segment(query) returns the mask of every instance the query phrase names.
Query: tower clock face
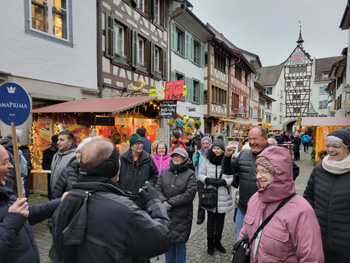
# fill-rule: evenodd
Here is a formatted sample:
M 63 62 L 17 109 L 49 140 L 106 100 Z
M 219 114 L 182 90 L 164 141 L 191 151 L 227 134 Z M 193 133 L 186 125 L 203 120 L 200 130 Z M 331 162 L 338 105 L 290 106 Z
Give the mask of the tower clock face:
M 303 64 L 305 60 L 305 56 L 303 52 L 301 51 L 296 51 L 292 54 L 291 59 L 291 63 L 294 64 Z

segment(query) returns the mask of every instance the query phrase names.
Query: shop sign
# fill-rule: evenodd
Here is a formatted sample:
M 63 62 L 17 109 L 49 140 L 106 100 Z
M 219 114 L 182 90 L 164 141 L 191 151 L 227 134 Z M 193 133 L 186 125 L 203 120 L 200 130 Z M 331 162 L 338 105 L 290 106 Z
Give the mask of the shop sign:
M 164 128 L 157 128 L 156 131 L 156 139 L 160 141 L 164 141 Z
M 162 117 L 171 119 L 172 118 L 176 118 L 176 114 L 177 102 L 176 100 L 165 100 L 160 103 L 160 110 L 159 115 Z
M 134 126 L 138 126 L 137 125 L 141 126 L 145 126 L 158 125 L 158 120 L 156 119 L 148 119 L 138 118 L 134 118 Z
M 179 100 L 183 99 L 183 92 L 184 80 L 180 80 L 178 81 L 170 81 L 166 82 L 165 93 L 164 100 Z
M 10 127 L 12 122 L 16 127 L 24 123 L 27 119 L 30 113 L 31 107 L 30 98 L 27 92 L 23 87 L 18 84 L 9 82 L 4 84 L 0 87 L 0 120 L 1 120 Z

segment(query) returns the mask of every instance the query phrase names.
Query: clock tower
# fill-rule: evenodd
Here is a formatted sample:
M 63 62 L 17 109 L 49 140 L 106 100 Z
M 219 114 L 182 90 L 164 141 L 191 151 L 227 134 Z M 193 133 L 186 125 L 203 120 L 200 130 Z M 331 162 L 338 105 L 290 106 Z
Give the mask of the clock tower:
M 301 30 L 301 26 L 300 29 L 299 38 L 297 41 L 297 45 L 291 54 L 288 58 L 284 63 L 284 76 L 285 98 L 285 110 L 286 118 L 296 118 L 306 116 L 309 108 L 310 101 L 312 69 L 313 63 L 311 58 L 309 54 L 304 50 L 303 45 L 304 40 L 302 39 Z

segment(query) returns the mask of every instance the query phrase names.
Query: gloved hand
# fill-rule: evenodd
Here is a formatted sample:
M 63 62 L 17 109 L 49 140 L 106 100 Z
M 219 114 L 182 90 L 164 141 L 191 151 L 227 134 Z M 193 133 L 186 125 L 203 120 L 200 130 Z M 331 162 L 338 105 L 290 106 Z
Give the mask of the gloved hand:
M 165 201 L 162 203 L 164 205 L 167 211 L 169 211 L 172 207 L 169 202 Z
M 159 199 L 159 196 L 157 191 L 152 187 L 148 181 L 146 181 L 145 186 L 139 189 L 140 195 L 140 196 L 146 204 L 151 200 L 154 199 Z
M 205 182 L 207 185 L 211 185 L 215 187 L 226 186 L 227 184 L 225 180 L 223 179 L 219 179 L 207 178 L 206 177 Z

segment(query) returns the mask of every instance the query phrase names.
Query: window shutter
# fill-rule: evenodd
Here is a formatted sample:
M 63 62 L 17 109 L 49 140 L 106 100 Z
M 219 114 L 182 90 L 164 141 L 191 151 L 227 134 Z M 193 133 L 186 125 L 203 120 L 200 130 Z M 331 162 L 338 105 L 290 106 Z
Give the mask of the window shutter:
M 114 23 L 113 19 L 114 20 L 111 14 L 106 14 L 106 19 L 105 24 L 106 22 L 105 29 L 105 56 L 109 58 L 114 58 Z
M 176 80 L 176 75 L 175 71 L 172 71 L 171 74 L 171 81 L 172 81 Z
M 167 80 L 167 53 L 164 49 L 163 52 L 163 79 Z
M 154 0 L 149 0 L 149 11 L 148 9 L 149 13 L 149 17 L 151 21 L 154 17 Z
M 203 67 L 205 66 L 205 45 L 201 44 L 200 43 L 201 48 L 200 53 L 200 66 Z
M 204 83 L 200 82 L 200 98 L 199 103 L 202 104 L 204 103 Z
M 132 28 L 130 31 L 130 42 L 131 46 L 130 51 L 131 62 L 131 66 L 136 67 L 137 61 L 137 34 L 136 30 Z
M 171 32 L 172 34 L 171 48 L 174 50 L 176 50 L 176 43 L 177 39 L 175 38 L 177 38 L 176 33 L 176 26 L 173 22 L 171 26 L 172 26 Z
M 150 45 L 150 50 L 149 54 L 150 54 L 149 60 L 150 68 L 150 73 L 154 75 L 155 73 L 154 65 L 155 61 L 155 45 L 153 41 L 151 41 L 149 47 Z
M 189 40 L 190 46 L 190 50 L 188 51 L 190 51 L 189 55 L 189 59 L 192 61 L 194 61 L 194 40 L 192 36 L 191 35 Z
M 168 29 L 168 5 L 167 1 L 163 1 L 164 5 L 164 17 L 163 15 L 164 19 L 164 28 L 167 29 Z
M 186 32 L 185 35 L 185 57 L 189 59 L 191 59 L 190 56 L 190 37 Z
M 193 82 L 192 78 L 186 77 L 185 78 L 185 84 L 187 87 L 187 96 L 185 98 L 186 101 L 193 101 Z

